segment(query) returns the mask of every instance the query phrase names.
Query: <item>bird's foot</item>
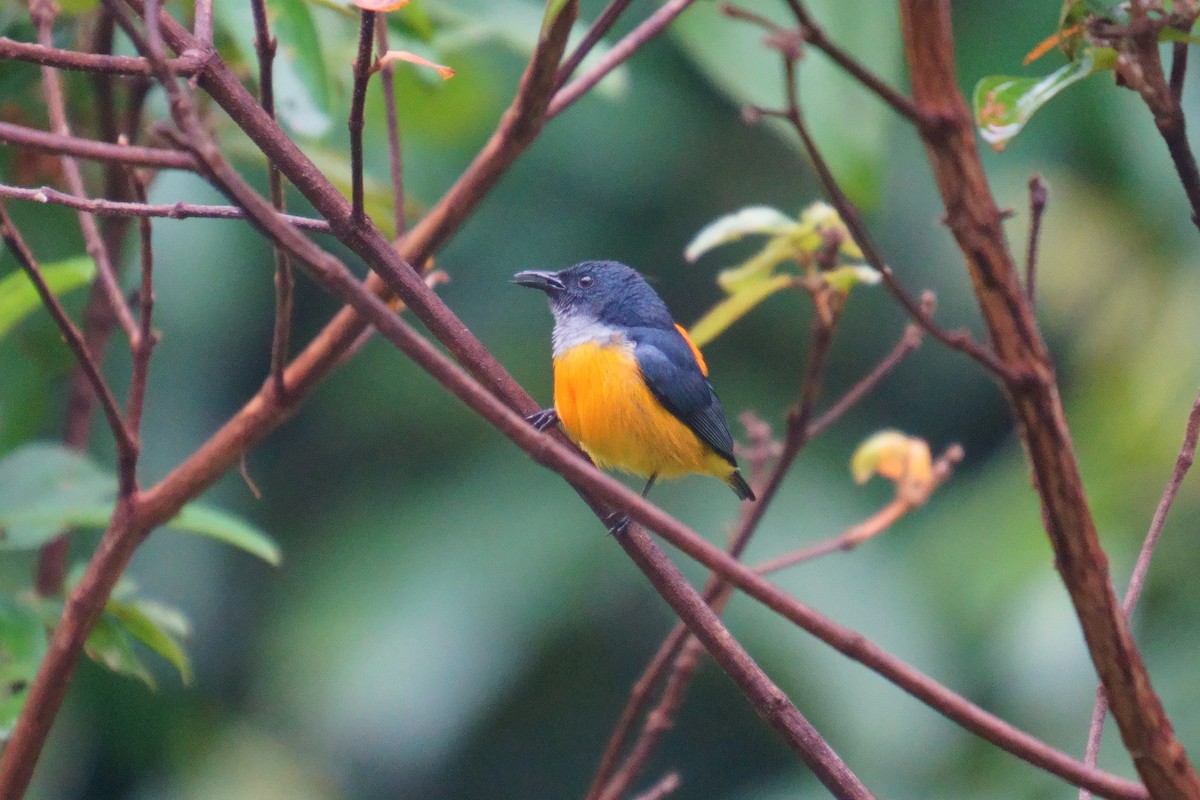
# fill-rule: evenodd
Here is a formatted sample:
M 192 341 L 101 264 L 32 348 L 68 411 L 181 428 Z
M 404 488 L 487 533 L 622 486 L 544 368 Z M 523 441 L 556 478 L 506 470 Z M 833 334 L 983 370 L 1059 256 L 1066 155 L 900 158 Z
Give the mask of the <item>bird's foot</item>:
M 559 418 L 556 409 L 552 407 L 533 413 L 525 418 L 538 432 L 543 431 L 552 425 L 558 422 Z
M 626 532 L 631 522 L 630 517 L 623 512 L 613 511 L 606 515 L 602 520 L 609 532 L 613 536 L 618 537 Z

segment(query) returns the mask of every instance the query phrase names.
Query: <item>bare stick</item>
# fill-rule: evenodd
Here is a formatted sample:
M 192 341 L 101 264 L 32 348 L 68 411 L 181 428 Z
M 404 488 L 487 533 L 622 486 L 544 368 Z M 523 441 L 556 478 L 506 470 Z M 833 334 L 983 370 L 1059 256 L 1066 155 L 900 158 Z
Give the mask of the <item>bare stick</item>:
M 572 76 L 581 63 L 626 10 L 632 0 L 610 0 L 580 41 L 573 52 L 565 58 L 557 73 L 555 81 L 555 90 L 560 90 Z
M 1181 485 L 1193 463 L 1200 434 L 1200 395 L 1193 404 L 1187 420 L 1185 435 L 1172 472 L 1161 496 L 1133 569 L 1122 605 L 1125 616 L 1130 617 L 1139 599 L 1155 548 Z M 1084 762 L 1090 766 L 1096 765 L 1108 704 L 1102 685 L 1097 690 L 1089 731 Z M 1090 793 L 1081 789 L 1080 800 L 1088 800 Z
M 934 463 L 929 481 L 922 486 L 902 488 L 897 491 L 897 496 L 869 518 L 848 528 L 839 535 L 805 548 L 760 563 L 754 568 L 761 574 L 767 574 L 835 552 L 852 550 L 864 542 L 884 532 L 902 517 L 925 504 L 934 491 L 949 478 L 954 468 L 963 458 L 963 451 L 957 444 L 946 450 Z
M 619 41 L 585 73 L 556 91 L 548 109 L 547 118 L 553 118 L 591 89 L 611 71 L 626 61 L 645 44 L 655 37 L 693 2 L 693 0 L 669 0 L 657 9 L 641 24 Z
M 670 772 L 665 775 L 653 786 L 649 790 L 637 796 L 634 800 L 661 800 L 677 790 L 681 784 L 680 775 L 676 772 Z
M 400 138 L 393 64 L 387 63 L 380 68 L 380 83 L 383 94 L 388 141 L 389 165 L 393 199 L 394 230 L 396 238 L 402 236 L 406 229 L 405 193 L 403 175 L 403 156 Z M 376 25 L 376 47 L 378 52 L 386 53 L 390 50 L 386 23 Z
M 362 137 L 364 125 L 364 111 L 367 87 L 371 72 L 371 54 L 373 43 L 375 16 L 373 11 L 361 10 L 360 29 L 357 56 L 353 68 L 353 90 L 348 122 L 350 137 L 352 192 L 352 220 L 359 221 L 363 218 L 363 164 Z
M 56 204 L 87 211 L 98 216 L 133 217 L 151 217 L 175 219 L 204 218 L 236 220 L 246 220 L 246 212 L 234 206 L 201 205 L 178 202 L 167 204 L 154 204 L 119 201 L 96 198 L 80 198 L 46 186 L 34 188 L 15 187 L 0 183 L 0 198 L 46 204 Z M 300 229 L 326 233 L 331 232 L 328 221 L 287 214 L 279 214 L 282 220 Z
M 101 404 L 115 439 L 120 461 L 136 460 L 137 440 L 122 418 L 117 402 L 98 365 L 89 352 L 82 335 L 46 282 L 37 262 L 8 213 L 4 204 L 0 201 L 0 232 L 6 244 L 30 279 L 43 303 L 55 321 L 78 362 L 85 372 Z M 121 494 L 128 494 L 132 487 L 125 486 Z
M 207 46 L 211 46 L 213 42 L 213 0 L 195 0 L 193 20 L 193 34 L 198 41 Z
M 1072 600 L 1092 661 L 1106 690 L 1126 748 L 1149 792 L 1156 797 L 1200 798 L 1200 780 L 1171 725 L 1132 636 L 1109 577 L 1107 556 L 1100 544 L 1080 474 L 1050 356 L 1024 294 L 978 151 L 971 114 L 963 97 L 956 72 L 949 0 L 901 0 L 901 20 L 913 98 L 924 113 L 941 121 L 940 125 L 920 130 L 946 213 L 946 222 L 963 253 L 976 297 L 997 355 L 1011 369 L 1030 378 L 1020 383 L 1006 382 L 1007 393 L 1030 464 L 1056 566 Z
M 0 61 L 10 60 L 19 61 L 57 68 L 121 76 L 148 76 L 152 73 L 149 64 L 144 58 L 65 50 L 39 44 L 16 41 L 6 37 L 0 37 Z M 180 75 L 190 75 L 198 69 L 201 62 L 194 52 L 183 57 L 170 59 L 170 65 Z
M 136 344 L 137 325 L 123 295 L 108 253 L 94 218 L 89 213 L 80 211 L 77 216 L 87 252 L 96 263 L 98 281 L 104 289 L 116 319 L 131 343 Z M 42 84 L 52 131 L 59 136 L 69 137 L 71 133 L 66 116 L 65 100 L 60 79 L 55 68 L 42 66 Z M 31 15 L 36 26 L 39 43 L 45 48 L 53 45 L 53 23 L 58 9 L 52 0 L 31 0 Z M 87 196 L 80 169 L 74 157 L 61 154 L 60 159 L 68 190 L 79 198 Z
M 283 248 L 273 244 L 275 271 L 275 315 L 270 372 L 273 388 L 282 395 L 286 391 L 284 372 L 290 350 L 290 337 L 293 309 L 293 295 L 294 277 L 289 253 Z M 264 0 L 253 0 L 252 7 L 255 29 L 255 46 L 259 67 L 260 101 L 265 112 L 274 119 L 273 66 L 277 42 L 270 34 Z M 283 213 L 286 207 L 280 171 L 274 162 L 268 161 L 268 176 L 271 201 L 277 213 Z
M 139 217 L 138 222 L 139 233 L 141 276 L 139 295 L 139 334 L 132 351 L 133 361 L 126 415 L 128 427 L 134 434 L 139 436 L 147 386 L 150 360 L 157 338 L 152 328 L 152 316 L 154 299 L 153 288 L 153 257 L 151 221 L 146 217 Z M 134 189 L 134 195 L 144 202 L 145 196 L 145 187 L 140 177 L 131 169 L 128 178 Z
M 1030 226 L 1028 234 L 1025 270 L 1025 284 L 1026 294 L 1031 306 L 1035 305 L 1036 293 L 1035 289 L 1036 279 L 1036 270 L 1041 228 L 1044 212 L 1048 198 L 1047 188 L 1040 175 L 1035 174 L 1030 177 L 1028 184 L 1030 196 Z
M 65 154 L 100 161 L 108 161 L 133 165 L 194 171 L 196 166 L 190 154 L 161 148 L 136 146 L 101 142 L 37 130 L 7 122 L 0 122 L 0 143 L 23 146 L 58 154 Z

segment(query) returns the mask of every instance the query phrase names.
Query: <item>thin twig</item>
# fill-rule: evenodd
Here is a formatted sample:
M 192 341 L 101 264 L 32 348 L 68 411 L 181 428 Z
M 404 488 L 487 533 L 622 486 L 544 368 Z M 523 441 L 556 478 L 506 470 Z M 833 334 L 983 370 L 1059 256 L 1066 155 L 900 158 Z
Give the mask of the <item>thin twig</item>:
M 571 77 L 582 62 L 596 45 L 611 28 L 630 5 L 631 0 L 610 0 L 573 50 L 564 60 L 557 73 L 554 86 L 556 91 L 562 88 Z
M 54 319 L 67 344 L 84 370 L 101 404 L 116 441 L 118 452 L 126 458 L 136 458 L 137 446 L 136 438 L 122 418 L 117 402 L 98 365 L 89 352 L 82 335 L 46 282 L 38 264 L 20 232 L 9 215 L 4 204 L 0 200 L 0 232 L 6 244 L 30 279 L 43 303 Z
M 836 64 L 853 77 L 864 87 L 876 95 L 895 111 L 918 126 L 924 125 L 926 121 L 911 99 L 895 89 L 834 42 L 820 25 L 816 23 L 800 0 L 788 0 L 787 4 L 800 27 L 801 35 L 806 42 L 824 53 Z M 765 27 L 769 30 L 778 29 L 771 21 L 727 3 L 722 3 L 722 11 L 727 14 Z
M 57 68 L 97 74 L 101 73 L 118 76 L 148 76 L 152 74 L 149 64 L 144 58 L 67 50 L 0 37 L 0 61 L 19 61 Z M 191 75 L 202 66 L 203 59 L 198 53 L 190 53 L 182 57 L 170 59 L 171 66 L 179 75 Z
M 1035 174 L 1030 177 L 1028 184 L 1030 199 L 1030 224 L 1027 242 L 1025 273 L 1025 284 L 1026 294 L 1031 307 L 1035 305 L 1036 295 L 1036 270 L 1042 221 L 1048 198 L 1048 192 L 1047 187 L 1039 174 Z
M 138 337 L 132 351 L 132 368 L 126 418 L 129 429 L 135 436 L 139 437 L 151 357 L 157 338 L 152 328 L 152 317 L 154 300 L 153 285 L 153 256 L 151 223 L 149 217 L 139 217 L 138 222 L 139 231 L 141 278 L 138 299 L 140 324 Z M 134 195 L 141 201 L 145 201 L 145 185 L 134 169 L 130 168 L 128 179 L 133 188 Z
M 290 338 L 293 310 L 293 298 L 294 276 L 289 254 L 284 248 L 273 244 L 275 272 L 275 319 L 271 355 L 270 375 L 274 389 L 282 395 L 286 392 L 284 373 L 290 349 Z M 252 7 L 255 29 L 255 46 L 259 67 L 260 98 L 262 107 L 267 114 L 274 118 L 273 66 L 277 42 L 270 34 L 265 4 L 265 0 L 253 0 Z M 271 201 L 277 213 L 283 213 L 286 207 L 281 174 L 274 162 L 268 160 L 268 176 Z
M 625 62 L 640 48 L 658 35 L 680 14 L 690 6 L 693 0 L 669 0 L 655 10 L 647 19 L 619 41 L 585 73 L 555 91 L 547 112 L 547 118 L 555 117 L 592 88 L 610 72 Z
M 1125 616 L 1130 617 L 1139 599 L 1154 551 L 1182 483 L 1193 463 L 1200 438 L 1200 396 L 1196 397 L 1188 416 L 1183 441 L 1170 477 L 1162 493 L 1133 569 L 1122 605 Z M 1084 762 L 1090 766 L 1096 766 L 1108 703 L 1104 690 L 1101 685 L 1097 690 L 1088 736 Z M 1090 800 L 1091 794 L 1085 790 L 1080 791 L 1080 800 Z
M 168 149 L 102 142 L 38 130 L 11 123 L 0 121 L 0 143 L 22 146 L 57 154 L 64 154 L 92 160 L 158 168 L 194 171 L 197 165 L 190 154 Z
M 363 179 L 363 145 L 364 111 L 367 87 L 371 73 L 371 56 L 374 35 L 375 15 L 374 11 L 360 10 L 361 16 L 357 55 L 353 67 L 353 86 L 351 103 L 348 119 L 348 125 L 350 136 L 350 149 L 352 192 L 352 221 L 357 222 L 362 220 L 364 214 Z
M 963 458 L 963 449 L 956 444 L 949 448 L 934 462 L 929 481 L 919 487 L 905 487 L 898 490 L 895 497 L 869 518 L 848 528 L 840 534 L 824 541 L 777 557 L 756 565 L 755 570 L 764 575 L 835 552 L 852 550 L 868 540 L 884 532 L 898 520 L 926 503 L 934 491 L 949 478 L 954 468 Z
M 661 800 L 677 790 L 681 784 L 681 780 L 678 772 L 670 772 L 665 775 L 653 786 L 645 792 L 637 796 L 634 800 Z
M 213 0 L 195 0 L 193 22 L 193 34 L 197 41 L 210 48 L 213 43 Z
M 96 264 L 97 280 L 104 289 L 117 321 L 132 344 L 136 346 L 137 324 L 126 301 L 94 217 L 87 212 L 79 211 L 77 215 L 86 250 Z M 51 129 L 58 137 L 71 137 L 71 132 L 67 118 L 64 93 L 58 73 L 53 67 L 43 66 L 41 70 L 43 90 Z M 31 0 L 31 13 L 37 32 L 38 41 L 44 48 L 53 46 L 53 26 L 58 10 L 52 0 Z M 87 195 L 79 165 L 73 157 L 64 154 L 59 156 L 69 193 L 81 198 Z
M 400 238 L 405 233 L 406 225 L 405 193 L 403 174 L 403 156 L 400 138 L 393 63 L 386 63 L 380 69 L 380 84 L 384 100 L 391 185 L 393 194 L 394 237 Z M 376 47 L 378 52 L 386 53 L 390 50 L 386 23 L 376 26 Z
M 0 184 L 0 198 L 46 204 L 56 204 L 87 211 L 99 216 L 130 217 L 153 217 L 180 220 L 192 218 L 203 218 L 237 220 L 246 220 L 246 212 L 234 206 L 192 204 L 181 202 L 166 204 L 154 204 L 108 200 L 99 198 L 80 198 L 47 186 L 32 188 L 18 187 Z M 280 219 L 300 229 L 326 233 L 330 233 L 330 224 L 325 220 L 287 214 L 279 214 Z

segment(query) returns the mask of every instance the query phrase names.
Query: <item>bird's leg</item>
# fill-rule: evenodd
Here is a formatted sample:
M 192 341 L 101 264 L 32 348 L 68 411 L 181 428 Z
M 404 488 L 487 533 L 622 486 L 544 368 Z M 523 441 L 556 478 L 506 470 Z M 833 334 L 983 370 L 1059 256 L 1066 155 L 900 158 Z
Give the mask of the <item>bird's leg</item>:
M 525 418 L 538 432 L 543 431 L 552 425 L 558 422 L 559 418 L 556 409 L 552 407 L 533 413 Z
M 654 485 L 658 476 L 657 472 L 651 474 L 644 488 L 641 493 L 641 497 L 645 498 L 653 485 Z

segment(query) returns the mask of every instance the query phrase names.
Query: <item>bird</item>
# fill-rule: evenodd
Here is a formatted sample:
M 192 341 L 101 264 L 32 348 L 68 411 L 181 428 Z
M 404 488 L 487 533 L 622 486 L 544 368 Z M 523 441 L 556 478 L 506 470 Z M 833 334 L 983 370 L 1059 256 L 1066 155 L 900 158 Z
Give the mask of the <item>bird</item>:
M 637 270 L 615 261 L 586 261 L 560 271 L 525 270 L 513 276 L 513 283 L 545 292 L 555 321 L 551 338 L 554 379 L 554 406 L 528 417 L 540 431 L 557 422 L 600 468 L 615 469 L 648 478 L 641 495 L 645 496 L 659 477 L 672 478 L 695 472 L 721 478 L 741 500 L 755 500 L 755 495 L 739 470 L 725 413 L 710 382 L 705 360 L 682 326 L 676 324 L 663 300 Z M 628 523 L 627 517 L 615 515 L 610 530 L 618 534 Z

